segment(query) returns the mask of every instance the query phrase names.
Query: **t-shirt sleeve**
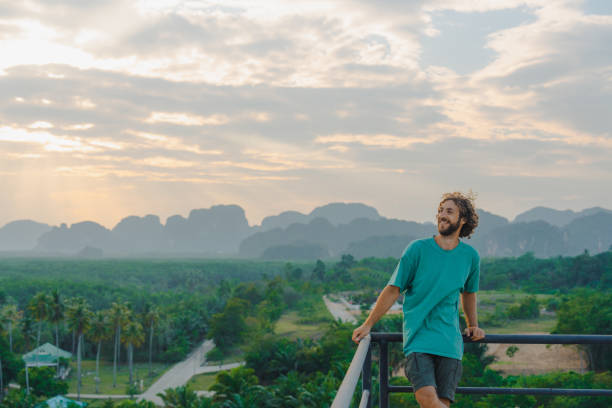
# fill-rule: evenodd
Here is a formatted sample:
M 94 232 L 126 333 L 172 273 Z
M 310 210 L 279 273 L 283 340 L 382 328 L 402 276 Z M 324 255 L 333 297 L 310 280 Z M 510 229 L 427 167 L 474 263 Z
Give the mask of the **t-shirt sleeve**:
M 413 241 L 405 250 L 387 284 L 388 285 L 399 287 L 401 293 L 405 292 L 410 287 L 413 282 L 419 258 L 419 251 L 417 246 Z
M 479 289 L 480 264 L 480 258 L 477 252 L 474 250 L 474 255 L 472 259 L 472 263 L 469 274 L 463 287 L 461 292 L 465 292 L 472 293 L 477 292 Z

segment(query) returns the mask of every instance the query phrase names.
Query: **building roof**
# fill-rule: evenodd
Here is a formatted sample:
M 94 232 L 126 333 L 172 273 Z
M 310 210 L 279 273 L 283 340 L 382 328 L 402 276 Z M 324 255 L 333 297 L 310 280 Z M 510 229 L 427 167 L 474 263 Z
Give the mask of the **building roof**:
M 75 406 L 82 407 L 86 407 L 88 403 L 72 400 L 67 398 L 60 395 L 49 399 L 39 404 L 35 405 L 35 408 L 67 408 Z
M 57 364 L 59 358 L 68 358 L 73 357 L 71 353 L 60 349 L 49 343 L 46 343 L 28 353 L 23 355 L 23 359 L 28 366 L 36 366 L 53 365 Z

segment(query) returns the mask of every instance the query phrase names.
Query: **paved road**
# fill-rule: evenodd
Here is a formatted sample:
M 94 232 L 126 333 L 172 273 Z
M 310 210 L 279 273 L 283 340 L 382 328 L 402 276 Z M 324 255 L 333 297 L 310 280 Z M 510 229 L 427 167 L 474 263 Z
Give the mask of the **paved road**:
M 167 371 L 138 398 L 138 400 L 147 400 L 159 405 L 163 405 L 162 399 L 157 396 L 158 393 L 162 393 L 166 388 L 174 388 L 180 386 L 185 385 L 192 376 L 197 373 L 205 359 L 205 354 L 215 346 L 212 340 L 206 340 L 184 360 L 174 365 L 171 369 Z
M 127 399 L 131 397 L 129 395 L 111 394 L 81 394 L 80 397 L 82 399 L 103 399 L 105 400 L 110 398 L 111 399 Z M 77 397 L 77 393 L 75 393 L 66 394 L 67 399 L 68 398 L 75 399 L 76 401 Z
M 323 298 L 327 308 L 332 315 L 335 319 L 339 319 L 344 322 L 357 323 L 356 317 L 348 310 L 346 305 L 342 301 L 338 302 L 333 302 L 325 295 Z
M 175 371 L 173 375 L 179 375 L 175 377 L 168 376 L 165 381 L 161 381 L 170 371 L 166 373 L 143 394 L 134 396 L 139 400 L 146 399 L 160 405 L 162 404 L 161 399 L 154 394 L 161 392 L 170 387 L 175 387 L 183 385 L 194 375 L 205 373 L 212 373 L 235 368 L 245 364 L 244 362 L 240 362 L 221 365 L 214 365 L 200 366 L 195 368 L 195 372 L 186 372 L 184 377 L 181 372 L 189 371 L 190 367 L 189 362 L 184 361 L 174 366 L 171 370 L 179 366 L 180 372 Z M 110 394 L 80 394 L 81 399 L 129 399 L 130 395 Z M 214 392 L 208 391 L 195 391 L 199 395 L 210 396 L 214 395 Z M 65 395 L 69 398 L 77 399 L 77 393 Z M 200 353 L 192 353 L 188 358 L 198 357 Z M 184 382 L 178 385 L 179 377 L 186 378 Z M 200 347 L 200 352 L 205 344 L 204 342 Z
M 212 373 L 220 371 L 228 370 L 241 366 L 245 364 L 245 362 L 239 362 L 235 363 L 231 363 L 222 365 L 212 365 L 202 366 L 197 369 L 195 374 L 210 373 Z

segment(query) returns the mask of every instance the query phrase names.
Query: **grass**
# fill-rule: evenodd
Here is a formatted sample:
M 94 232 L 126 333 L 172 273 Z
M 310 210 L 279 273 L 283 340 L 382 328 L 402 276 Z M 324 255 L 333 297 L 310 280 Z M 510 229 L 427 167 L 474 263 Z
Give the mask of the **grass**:
M 240 346 L 234 347 L 230 349 L 225 352 L 223 360 L 221 362 L 222 364 L 229 364 L 244 361 L 244 348 L 246 344 Z M 207 365 L 218 365 L 220 362 L 213 360 L 214 361 L 207 360 Z
M 554 328 L 557 322 L 557 317 L 553 315 L 542 315 L 535 319 L 526 319 L 510 320 L 500 327 L 483 328 L 490 334 L 513 334 L 546 333 L 550 333 Z
M 279 336 L 292 339 L 303 338 L 313 338 L 320 337 L 322 330 L 321 324 L 308 324 L 300 323 L 301 318 L 296 311 L 291 311 L 281 316 L 281 317 L 276 324 L 275 329 L 275 334 Z
M 503 291 L 487 290 L 478 292 L 478 300 L 479 304 L 478 311 L 481 322 L 488 333 L 504 334 L 525 333 L 548 333 L 552 331 L 556 325 L 557 319 L 555 314 L 541 314 L 538 318 L 532 319 L 506 319 L 503 323 L 496 326 L 491 326 L 487 328 L 487 315 L 493 315 L 497 307 L 500 308 L 503 313 L 511 306 L 518 303 L 526 297 L 534 295 L 529 293 L 516 291 Z M 545 294 L 535 294 L 537 300 L 542 308 L 553 295 Z
M 117 371 L 117 388 L 112 388 L 113 378 L 113 365 L 112 361 L 100 361 L 100 376 L 99 393 L 111 395 L 116 394 L 126 394 L 126 390 L 129 380 L 129 369 L 126 364 L 122 364 Z M 145 390 L 163 374 L 170 366 L 169 364 L 153 363 L 153 377 L 148 377 L 149 369 L 148 363 L 134 363 L 134 379 L 139 381 L 143 379 L 143 390 Z M 82 360 L 82 379 L 81 394 L 95 394 L 95 360 Z M 69 393 L 77 393 L 77 371 L 76 362 L 72 362 L 70 375 L 68 379 L 69 389 Z
M 209 390 L 210 386 L 215 383 L 215 379 L 218 373 L 206 373 L 200 374 L 194 376 L 189 380 L 188 384 L 190 388 L 197 391 L 204 390 L 204 391 Z
M 494 308 L 496 304 L 501 304 L 504 306 L 508 306 L 515 303 L 519 303 L 521 299 L 533 295 L 535 295 L 527 292 L 513 291 L 482 290 L 478 292 L 478 297 L 479 307 L 486 308 Z M 542 305 L 544 302 L 554 295 L 544 294 L 535 294 L 536 298 Z
M 280 319 L 276 322 L 275 331 L 276 335 L 292 339 L 302 338 L 303 339 L 308 338 L 312 339 L 320 337 L 326 329 L 327 325 L 333 318 L 327 309 L 321 296 L 315 295 L 308 299 L 303 308 L 298 311 L 291 310 L 282 315 Z

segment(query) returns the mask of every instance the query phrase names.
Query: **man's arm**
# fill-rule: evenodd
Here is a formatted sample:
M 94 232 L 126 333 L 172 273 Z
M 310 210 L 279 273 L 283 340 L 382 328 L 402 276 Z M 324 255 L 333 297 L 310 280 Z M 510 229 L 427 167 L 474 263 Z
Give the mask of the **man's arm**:
M 483 330 L 478 327 L 477 308 L 477 297 L 476 292 L 462 292 L 461 295 L 461 302 L 463 311 L 465 316 L 467 327 L 465 330 L 465 334 L 471 337 L 472 340 L 479 340 L 484 338 L 485 334 Z
M 357 343 L 369 334 L 372 327 L 391 307 L 395 303 L 399 296 L 400 292 L 400 288 L 396 286 L 387 285 L 380 294 L 373 309 L 366 320 L 361 326 L 354 330 L 352 337 L 352 340 Z

